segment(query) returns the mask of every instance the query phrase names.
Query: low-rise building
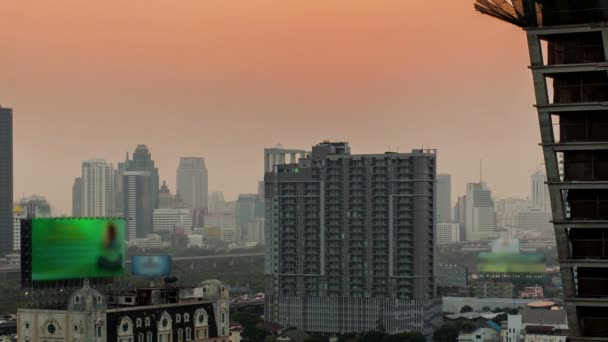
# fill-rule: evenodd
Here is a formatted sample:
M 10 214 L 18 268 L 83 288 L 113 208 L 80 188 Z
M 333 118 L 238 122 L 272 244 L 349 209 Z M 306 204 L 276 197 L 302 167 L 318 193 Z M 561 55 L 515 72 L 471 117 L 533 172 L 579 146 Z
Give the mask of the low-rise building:
M 479 328 L 471 332 L 464 332 L 458 335 L 458 342 L 499 342 L 501 341 L 500 337 L 500 333 L 494 329 L 490 328 Z
M 183 227 L 186 235 L 187 234 L 191 233 L 192 219 L 191 211 L 189 209 L 179 208 L 174 209 L 155 209 L 153 215 L 153 229 L 154 233 L 168 237 L 174 234 L 176 227 Z
M 202 341 L 225 342 L 229 340 L 229 292 L 218 280 L 208 280 L 193 288 L 181 288 L 171 287 L 142 289 L 109 298 L 85 284 L 83 288 L 75 292 L 70 298 L 66 310 L 28 309 L 19 309 L 18 314 L 17 334 L 19 342 L 49 341 L 98 342 L 114 341 L 121 342 L 137 342 Z
M 171 245 L 169 242 L 164 242 L 159 234 L 150 234 L 143 238 L 135 238 L 128 240 L 128 246 L 135 246 L 142 249 L 160 249 L 168 247 Z
M 544 296 L 544 291 L 542 287 L 540 286 L 533 286 L 529 287 L 524 287 L 524 288 L 520 293 L 520 298 L 543 298 Z
M 480 298 L 512 298 L 513 296 L 514 287 L 513 283 L 509 282 L 483 281 L 478 281 L 473 284 L 473 296 Z

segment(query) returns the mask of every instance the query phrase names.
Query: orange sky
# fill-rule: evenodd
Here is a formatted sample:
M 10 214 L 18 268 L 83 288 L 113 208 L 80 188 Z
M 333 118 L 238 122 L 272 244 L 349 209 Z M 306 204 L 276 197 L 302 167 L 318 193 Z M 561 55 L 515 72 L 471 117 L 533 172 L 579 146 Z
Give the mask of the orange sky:
M 174 191 L 176 169 L 179 156 L 205 156 L 210 174 L 210 190 L 224 190 L 229 200 L 241 192 L 254 192 L 262 175 L 262 150 L 279 142 L 285 146 L 307 148 L 323 139 L 350 141 L 354 153 L 381 152 L 390 146 L 405 151 L 425 145 L 439 149 L 439 171 L 452 173 L 454 196 L 464 191 L 464 183 L 478 180 L 479 159 L 484 159 L 484 176 L 497 197 L 529 195 L 529 176 L 541 161 L 538 132 L 524 33 L 519 29 L 474 12 L 471 0 L 406 1 L 402 0 L 179 0 L 110 0 L 98 1 L 62 0 L 47 1 L 23 0 L 0 2 L 0 105 L 14 108 L 15 138 L 15 194 L 44 194 L 58 210 L 55 214 L 70 213 L 72 179 L 80 174 L 80 161 L 96 156 L 117 163 L 140 142 L 148 144 L 162 176 Z

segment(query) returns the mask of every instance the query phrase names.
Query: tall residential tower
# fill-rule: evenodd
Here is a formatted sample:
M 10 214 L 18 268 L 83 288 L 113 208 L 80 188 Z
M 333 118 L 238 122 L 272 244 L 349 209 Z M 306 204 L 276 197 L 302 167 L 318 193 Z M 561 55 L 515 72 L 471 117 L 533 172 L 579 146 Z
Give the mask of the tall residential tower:
M 2 108 L 0 105 L 0 255 L 11 253 L 13 248 L 12 244 L 13 226 L 13 130 L 12 109 L 8 108 Z
M 266 234 L 266 266 L 269 294 L 266 298 L 265 317 L 284 326 L 292 326 L 308 331 L 329 333 L 366 331 L 375 329 L 380 320 L 389 333 L 408 331 L 429 332 L 435 287 L 433 272 L 434 238 L 434 210 L 436 155 L 433 151 L 416 150 L 411 153 L 396 153 L 353 155 L 347 142 L 324 142 L 313 147 L 311 154 L 291 163 L 274 164 L 265 175 Z
M 487 1 L 478 0 L 476 7 L 479 11 L 524 28 L 527 36 L 544 157 L 555 233 L 571 341 L 608 341 L 608 109 L 608 0 L 546 1 L 535 0 Z M 561 169 L 560 160 L 563 160 L 563 173 Z

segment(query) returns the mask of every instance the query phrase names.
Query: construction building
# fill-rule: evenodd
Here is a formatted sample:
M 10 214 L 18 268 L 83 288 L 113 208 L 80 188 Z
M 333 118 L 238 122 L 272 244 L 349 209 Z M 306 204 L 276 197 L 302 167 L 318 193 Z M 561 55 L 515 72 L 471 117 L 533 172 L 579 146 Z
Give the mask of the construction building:
M 523 28 L 527 36 L 543 150 L 564 293 L 570 341 L 608 341 L 608 244 L 608 111 L 606 106 L 608 102 L 608 0 L 549 1 L 531 0 L 492 1 L 478 0 L 475 7 L 479 11 Z

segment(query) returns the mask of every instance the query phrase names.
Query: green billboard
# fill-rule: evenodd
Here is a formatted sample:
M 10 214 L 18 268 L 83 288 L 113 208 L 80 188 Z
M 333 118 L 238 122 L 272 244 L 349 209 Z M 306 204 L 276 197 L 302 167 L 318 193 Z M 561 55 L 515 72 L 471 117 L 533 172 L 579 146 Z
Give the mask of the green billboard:
M 37 218 L 32 220 L 32 280 L 56 280 L 82 278 L 110 277 L 123 275 L 125 271 L 125 223 L 122 219 L 72 218 Z

